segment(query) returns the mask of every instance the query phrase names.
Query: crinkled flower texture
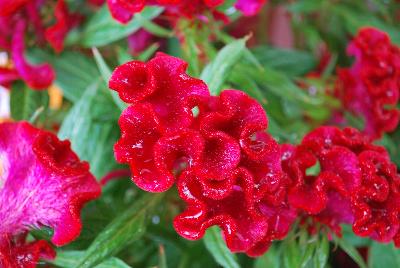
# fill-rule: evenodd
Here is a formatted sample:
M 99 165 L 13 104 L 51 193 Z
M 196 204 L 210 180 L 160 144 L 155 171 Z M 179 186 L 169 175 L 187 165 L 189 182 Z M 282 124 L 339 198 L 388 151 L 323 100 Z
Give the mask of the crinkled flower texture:
M 26 242 L 26 235 L 29 229 L 47 226 L 55 229 L 52 241 L 57 246 L 65 245 L 75 239 L 79 234 L 81 229 L 80 210 L 85 203 L 98 197 L 102 190 L 89 170 L 88 163 L 80 161 L 76 154 L 71 150 L 69 141 L 61 141 L 52 133 L 37 129 L 25 122 L 0 124 L 0 220 L 0 267 L 34 267 L 39 258 L 53 258 L 55 253 L 46 241 Z
M 46 39 L 56 52 L 62 51 L 64 39 L 71 28 L 75 27 L 81 18 L 76 15 L 70 14 L 64 0 L 58 0 L 54 10 L 56 23 L 46 29 L 40 13 L 40 9 L 44 5 L 44 1 L 36 0 L 16 0 L 11 1 L 5 0 L 0 0 L 0 48 L 8 52 L 11 56 L 13 67 L 0 67 L 0 85 L 7 86 L 12 82 L 19 79 L 24 80 L 31 88 L 39 90 L 49 87 L 55 78 L 55 72 L 49 64 L 31 65 L 26 59 L 24 54 L 25 50 L 25 33 L 29 30 L 34 30 L 35 43 L 40 44 Z
M 323 223 L 333 229 L 336 233 L 340 234 L 339 224 L 343 223 L 352 224 L 353 230 L 357 235 L 374 239 L 380 242 L 387 242 L 394 240 L 397 246 L 400 246 L 400 187 L 400 177 L 397 172 L 397 166 L 390 161 L 387 151 L 382 147 L 371 144 L 368 136 L 364 135 L 355 129 L 347 128 L 340 130 L 335 127 L 320 127 L 305 136 L 301 144 L 296 147 L 289 145 L 283 145 L 283 169 L 293 181 L 288 194 L 288 198 L 290 205 L 297 208 L 305 215 L 311 215 L 315 220 Z M 315 174 L 310 174 L 309 169 L 319 163 L 320 170 Z
M 281 168 L 281 149 L 273 138 L 265 132 L 267 125 L 267 117 L 261 105 L 241 91 L 235 90 L 224 90 L 219 97 L 210 96 L 207 85 L 203 81 L 186 75 L 187 64 L 178 58 L 159 53 L 147 63 L 133 61 L 120 66 L 114 71 L 109 84 L 110 88 L 118 92 L 122 100 L 131 104 L 122 114 L 119 121 L 122 135 L 114 148 L 116 158 L 119 162 L 129 164 L 132 170 L 134 183 L 145 191 L 160 192 L 168 190 L 176 182 L 180 197 L 188 204 L 186 210 L 175 218 L 174 225 L 177 232 L 184 237 L 190 239 L 198 239 L 202 237 L 206 229 L 214 224 L 220 226 L 228 246 L 234 252 L 245 252 L 252 257 L 264 253 L 272 241 L 286 236 L 297 213 L 287 205 L 285 192 L 288 181 Z
M 182 16 L 188 18 L 199 16 L 207 10 L 214 12 L 216 12 L 215 9 L 223 4 L 225 0 L 107 0 L 110 11 L 113 17 L 118 21 L 125 24 L 131 20 L 135 13 L 138 13 L 142 11 L 146 5 L 157 5 L 166 7 L 167 13 L 172 13 L 178 16 Z M 235 5 L 236 8 L 241 11 L 244 15 L 249 16 L 256 14 L 262 7 L 267 0 L 238 0 Z M 215 14 L 218 16 L 218 12 Z
M 400 86 L 400 49 L 392 44 L 388 35 L 385 33 L 373 28 L 363 28 L 349 45 L 347 50 L 349 55 L 355 56 L 355 62 L 352 67 L 339 69 L 336 94 L 341 98 L 346 109 L 365 118 L 365 127 L 364 132 L 373 139 L 380 138 L 383 133 L 392 131 L 397 127 L 400 117 L 399 109 L 396 108 L 399 98 Z

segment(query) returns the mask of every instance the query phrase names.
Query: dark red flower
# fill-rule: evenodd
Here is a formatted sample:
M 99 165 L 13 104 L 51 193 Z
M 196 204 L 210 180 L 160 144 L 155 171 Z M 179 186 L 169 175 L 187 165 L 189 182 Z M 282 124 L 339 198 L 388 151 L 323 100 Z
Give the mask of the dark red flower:
M 0 47 L 9 53 L 13 66 L 9 68 L 2 68 L 0 71 L 0 85 L 9 86 L 11 82 L 20 79 L 24 80 L 32 89 L 41 90 L 49 87 L 55 78 L 55 73 L 52 67 L 47 63 L 36 65 L 30 64 L 26 59 L 25 54 L 25 34 L 30 30 L 35 30 L 34 41 L 36 45 L 42 45 L 46 39 L 56 52 L 60 52 L 63 48 L 63 42 L 68 32 L 80 21 L 80 17 L 75 14 L 71 14 L 63 0 L 58 0 L 54 10 L 56 22 L 52 27 L 45 28 L 44 21 L 39 10 L 44 5 L 43 1 L 35 0 L 29 1 L 0 1 Z
M 7 16 L 12 14 L 18 10 L 20 8 L 32 0 L 15 0 L 11 1 L 7 0 L 0 0 L 0 16 Z
M 60 246 L 70 242 L 78 236 L 81 229 L 80 210 L 85 203 L 98 197 L 101 191 L 100 186 L 90 172 L 88 163 L 80 161 L 77 155 L 71 151 L 69 141 L 61 141 L 52 133 L 37 129 L 24 122 L 19 123 L 0 123 L 0 216 L 1 220 L 0 225 L 0 262 L 17 261 L 13 257 L 27 254 L 32 250 L 30 258 L 35 262 L 41 255 L 42 250 L 47 250 L 46 242 L 25 243 L 25 240 L 17 240 L 16 236 L 26 233 L 32 227 L 48 226 L 54 229 L 52 241 L 55 245 Z M 5 246 L 12 247 L 11 251 L 2 251 Z
M 131 20 L 135 13 L 138 13 L 142 11 L 146 5 L 155 5 L 162 6 L 166 8 L 167 13 L 172 14 L 175 16 L 189 18 L 200 18 L 205 11 L 211 11 L 216 17 L 220 17 L 222 14 L 215 9 L 224 3 L 224 0 L 138 0 L 106 0 L 113 18 L 122 23 L 126 23 Z M 248 16 L 256 14 L 262 7 L 266 0 L 238 0 L 234 6 L 245 15 Z
M 361 236 L 368 236 L 375 240 L 382 242 L 388 242 L 393 239 L 400 229 L 399 212 L 399 188 L 400 179 L 395 164 L 391 163 L 386 150 L 382 147 L 371 144 L 369 137 L 364 135 L 352 128 L 341 130 L 335 127 L 321 127 L 306 135 L 298 147 L 285 146 L 283 167 L 293 181 L 289 193 L 289 203 L 300 210 L 332 228 L 335 232 L 340 233 L 339 224 L 344 223 L 352 224 L 354 232 Z M 307 170 L 319 162 L 320 170 L 315 174 L 307 174 Z
M 267 249 L 272 241 L 285 237 L 296 216 L 296 211 L 288 206 L 286 198 L 286 189 L 289 182 L 281 168 L 281 149 L 273 138 L 265 132 L 267 125 L 267 118 L 262 106 L 243 92 L 236 90 L 225 90 L 217 97 L 210 96 L 207 86 L 200 80 L 190 77 L 185 73 L 187 64 L 181 60 L 164 54 L 158 55 L 147 63 L 135 61 L 119 66 L 113 73 L 109 84 L 112 89 L 117 91 L 123 100 L 132 104 L 122 114 L 119 122 L 122 134 L 114 149 L 116 158 L 119 162 L 129 164 L 133 174 L 133 181 L 142 189 L 152 192 L 159 192 L 167 190 L 177 181 L 177 187 L 181 197 L 187 204 L 186 210 L 175 218 L 174 225 L 178 233 L 189 239 L 200 239 L 208 227 L 216 225 L 221 227 L 228 246 L 233 252 L 244 252 L 252 256 L 260 255 Z M 192 111 L 196 106 L 197 112 Z
M 363 28 L 349 45 L 347 50 L 349 55 L 356 57 L 355 62 L 351 68 L 343 68 L 338 70 L 338 79 L 336 89 L 337 96 L 342 99 L 345 108 L 354 113 L 365 118 L 365 127 L 364 132 L 374 139 L 381 137 L 383 133 L 392 131 L 397 127 L 400 117 L 400 112 L 396 107 L 399 98 L 400 84 L 400 49 L 392 44 L 388 35 L 385 33 L 373 28 Z
M 62 52 L 64 44 L 64 40 L 70 30 L 78 24 L 81 19 L 78 15 L 70 13 L 67 6 L 63 0 L 58 0 L 54 11 L 56 22 L 54 25 L 47 28 L 45 34 L 46 40 L 49 42 L 56 52 Z

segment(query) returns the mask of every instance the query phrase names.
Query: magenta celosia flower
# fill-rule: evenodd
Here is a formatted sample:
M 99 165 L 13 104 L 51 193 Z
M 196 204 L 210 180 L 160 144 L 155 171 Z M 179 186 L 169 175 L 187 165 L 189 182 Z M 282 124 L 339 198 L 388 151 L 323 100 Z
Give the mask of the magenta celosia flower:
M 122 134 L 114 149 L 116 158 L 119 162 L 129 164 L 133 175 L 132 180 L 142 189 L 152 192 L 159 192 L 167 190 L 177 181 L 177 186 L 180 196 L 187 204 L 187 209 L 174 220 L 174 226 L 179 234 L 189 239 L 200 239 L 208 227 L 215 225 L 221 226 L 228 247 L 234 252 L 245 252 L 249 255 L 256 256 L 265 252 L 273 240 L 284 238 L 296 216 L 296 211 L 288 206 L 286 196 L 288 180 L 281 168 L 281 150 L 275 140 L 265 132 L 267 125 L 267 118 L 262 106 L 243 92 L 236 90 L 224 90 L 219 97 L 210 96 L 207 86 L 201 80 L 190 77 L 185 72 L 188 65 L 181 60 L 158 52 L 156 57 L 146 63 L 133 61 L 117 67 L 110 80 L 110 88 L 118 92 L 122 100 L 132 104 L 122 114 L 119 122 Z M 197 108 L 197 114 L 193 113 L 193 108 Z
M 355 234 L 368 237 L 381 242 L 388 242 L 394 239 L 399 246 L 398 234 L 400 229 L 399 215 L 400 211 L 399 203 L 400 199 L 399 185 L 400 179 L 395 165 L 391 162 L 387 152 L 383 147 L 374 145 L 369 141 L 369 137 L 364 135 L 352 128 L 341 130 L 335 127 L 320 127 L 305 136 L 301 144 L 296 147 L 284 145 L 284 156 L 283 167 L 292 181 L 288 195 L 289 203 L 298 209 L 306 215 L 311 215 L 314 219 L 327 225 L 340 234 L 339 224 L 344 223 L 352 224 Z M 307 169 L 315 165 L 319 162 L 320 170 L 315 174 L 307 174 Z
M 349 45 L 347 50 L 348 54 L 355 57 L 355 62 L 351 68 L 345 68 L 339 69 L 336 93 L 341 98 L 346 109 L 365 118 L 365 127 L 364 132 L 374 139 L 381 137 L 383 133 L 392 131 L 397 127 L 400 117 L 400 112 L 396 107 L 399 98 L 400 84 L 400 49 L 391 44 L 389 36 L 385 33 L 373 28 L 363 28 Z
M 267 0 L 238 0 L 235 5 L 235 7 L 239 10 L 246 16 L 252 16 L 258 13 Z
M 224 3 L 224 0 L 142 0 L 138 1 L 132 0 L 107 0 L 110 11 L 113 17 L 118 21 L 122 23 L 126 23 L 131 20 L 135 13 L 138 13 L 142 11 L 146 5 L 156 5 L 166 7 L 166 12 L 173 15 L 172 17 L 178 16 L 180 17 L 193 18 L 201 16 L 206 10 L 211 11 L 216 17 L 220 17 L 222 14 L 215 10 Z M 266 1 L 267 0 L 238 0 L 234 6 L 244 14 L 244 15 L 249 16 L 256 14 L 261 8 Z
M 49 87 L 55 78 L 55 73 L 49 64 L 32 65 L 26 61 L 25 54 L 25 35 L 28 26 L 33 26 L 35 33 L 35 40 L 36 44 L 42 44 L 45 38 L 56 52 L 60 52 L 63 48 L 63 42 L 68 32 L 78 23 L 80 19 L 77 15 L 69 13 L 68 9 L 63 0 L 58 0 L 54 11 L 56 23 L 46 29 L 43 23 L 39 9 L 43 6 L 43 1 L 33 0 L 27 1 L 0 1 L 0 47 L 9 53 L 13 64 L 13 68 L 4 68 L 0 69 L 0 85 L 7 86 L 12 82 L 18 79 L 23 79 L 32 89 L 43 89 Z
M 61 141 L 52 133 L 37 129 L 24 122 L 19 123 L 0 123 L 0 219 L 0 264 L 7 267 L 7 264 L 19 265 L 20 260 L 30 262 L 33 266 L 39 257 L 55 254 L 43 254 L 51 251 L 45 241 L 26 243 L 24 236 L 29 229 L 47 226 L 55 229 L 52 241 L 55 245 L 60 246 L 70 242 L 78 236 L 81 229 L 80 210 L 85 203 L 98 197 L 101 191 L 100 187 L 91 173 L 87 162 L 81 162 L 75 153 L 71 151 L 69 141 Z M 26 263 L 27 267 L 33 267 Z

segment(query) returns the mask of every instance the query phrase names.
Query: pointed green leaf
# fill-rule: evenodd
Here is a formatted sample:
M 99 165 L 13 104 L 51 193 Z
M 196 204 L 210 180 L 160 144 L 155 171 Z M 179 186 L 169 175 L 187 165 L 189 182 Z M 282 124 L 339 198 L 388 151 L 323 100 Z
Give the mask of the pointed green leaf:
M 271 245 L 271 246 L 265 254 L 255 260 L 253 268 L 258 268 L 281 267 L 281 262 L 280 260 L 281 256 L 278 249 L 276 245 Z
M 367 266 L 364 261 L 362 257 L 359 253 L 355 247 L 350 244 L 343 238 L 339 238 L 335 237 L 335 239 L 341 249 L 347 253 L 360 267 L 361 268 L 367 268 Z
M 221 235 L 220 229 L 217 227 L 210 227 L 207 231 L 203 239 L 206 246 L 209 252 L 214 258 L 218 264 L 225 268 L 239 268 L 240 266 L 237 261 L 236 256 L 230 252 L 225 243 Z
M 37 111 L 43 111 L 43 109 L 47 107 L 48 103 L 48 96 L 47 91 L 36 91 L 29 88 L 21 82 L 22 83 L 15 83 L 12 88 L 10 98 L 10 103 L 11 115 L 13 119 L 18 120 L 30 120 L 36 117 Z
M 97 48 L 92 48 L 93 54 L 100 72 L 104 81 L 106 85 L 107 91 L 111 96 L 114 102 L 121 111 L 123 111 L 127 106 L 119 97 L 118 93 L 115 91 L 108 89 L 108 82 L 112 74 L 110 69 L 104 59 L 101 55 Z
M 209 87 L 210 91 L 212 95 L 218 95 L 220 91 L 222 86 L 230 72 L 232 68 L 240 59 L 245 51 L 246 38 L 241 38 L 243 39 L 236 40 L 222 48 L 214 59 L 206 66 L 201 75 L 201 79 L 207 83 Z
M 72 267 L 84 256 L 85 252 L 83 251 L 63 251 L 61 250 L 57 252 L 56 259 L 50 262 L 57 267 L 68 268 Z M 121 260 L 113 257 L 95 266 L 94 268 L 129 268 L 131 267 Z
M 88 47 L 97 47 L 106 45 L 123 38 L 133 33 L 143 27 L 143 23 L 156 17 L 161 14 L 164 8 L 156 7 L 146 7 L 140 14 L 140 19 L 134 17 L 131 21 L 126 24 L 122 24 L 113 19 L 108 9 L 107 5 L 103 5 L 103 7 L 95 13 L 93 17 L 90 18 L 88 22 L 84 27 L 80 41 L 83 46 Z
M 315 251 L 314 262 L 314 264 L 315 268 L 322 268 L 326 267 L 329 255 L 329 243 L 328 239 L 326 235 L 322 235 L 321 240 L 319 241 Z
M 100 76 L 94 60 L 79 52 L 73 51 L 68 51 L 64 52 L 59 55 L 53 55 L 42 50 L 36 49 L 34 50 L 30 50 L 28 55 L 30 60 L 33 62 L 49 62 L 56 71 L 56 77 L 55 84 L 62 90 L 64 97 L 73 102 L 79 101 L 85 90 Z
M 80 259 L 78 264 L 73 267 L 79 268 L 88 268 L 93 267 L 108 258 L 116 254 L 130 243 L 139 238 L 145 233 L 146 224 L 145 223 L 146 216 L 151 212 L 154 206 L 160 202 L 163 196 L 162 194 L 155 195 L 153 194 L 146 194 L 138 200 L 127 210 L 122 214 L 113 220 L 96 238 L 85 252 L 84 256 Z

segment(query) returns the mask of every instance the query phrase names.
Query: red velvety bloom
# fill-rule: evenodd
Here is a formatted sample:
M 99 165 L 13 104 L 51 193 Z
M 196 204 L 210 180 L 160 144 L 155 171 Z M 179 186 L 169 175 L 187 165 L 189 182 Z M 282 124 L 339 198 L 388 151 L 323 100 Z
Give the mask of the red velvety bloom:
M 88 163 L 80 161 L 76 154 L 72 152 L 68 141 L 61 141 L 52 133 L 37 129 L 24 122 L 19 123 L 0 123 L 0 218 L 4 219 L 0 223 L 0 236 L 4 239 L 0 243 L 3 247 L 15 245 L 16 249 L 11 250 L 11 255 L 15 251 L 16 257 L 20 247 L 22 253 L 30 248 L 35 249 L 36 256 L 41 256 L 36 244 L 26 244 L 23 239 L 16 242 L 15 237 L 26 232 L 32 227 L 37 228 L 43 226 L 47 226 L 55 229 L 52 241 L 55 245 L 60 246 L 70 242 L 78 236 L 81 229 L 80 210 L 85 203 L 100 196 L 101 188 L 89 170 Z M 0 262 L 13 257 L 1 251 Z M 38 241 L 40 248 L 45 248 L 42 242 Z M 9 239 L 5 239 L 6 235 Z
M 200 80 L 190 77 L 184 73 L 188 65 L 182 60 L 159 53 L 155 58 L 146 63 L 136 61 L 130 62 L 118 67 L 114 72 L 109 83 L 110 88 L 116 90 L 124 101 L 135 104 L 124 111 L 119 121 L 122 137 L 114 146 L 116 158 L 119 162 L 130 164 L 134 174 L 133 179 L 140 188 L 153 192 L 161 192 L 171 187 L 174 181 L 171 169 L 180 161 L 170 160 L 174 157 L 180 158 L 183 162 L 190 161 L 190 165 L 197 164 L 203 143 L 199 134 L 194 131 L 187 132 L 189 127 L 194 123 L 192 108 L 205 106 L 209 97 L 208 87 Z M 168 159 L 163 159 L 165 149 L 170 151 Z M 189 140 L 193 138 L 193 143 Z
M 398 103 L 400 87 L 400 49 L 392 44 L 388 35 L 385 33 L 373 28 L 363 28 L 349 45 L 347 50 L 349 55 L 355 56 L 356 60 L 352 67 L 339 69 L 336 93 L 342 100 L 345 108 L 352 112 L 365 118 L 365 127 L 364 132 L 372 138 L 380 138 L 383 133 L 392 131 L 397 127 L 400 116 L 399 110 L 395 107 Z
M 283 167 L 293 181 L 288 198 L 291 205 L 312 216 L 317 220 L 329 226 L 336 232 L 340 232 L 339 224 L 344 223 L 352 224 L 354 232 L 361 236 L 368 236 L 380 242 L 387 242 L 394 239 L 399 230 L 399 177 L 396 166 L 390 160 L 385 148 L 371 144 L 369 137 L 352 128 L 341 130 L 335 127 L 321 127 L 306 135 L 298 147 L 285 146 Z M 318 160 L 321 170 L 315 175 L 308 175 L 306 170 L 314 165 Z
M 186 210 L 174 220 L 174 226 L 178 233 L 189 239 L 200 239 L 208 227 L 215 225 L 221 226 L 228 247 L 235 252 L 244 252 L 252 256 L 261 255 L 269 246 L 271 241 L 284 238 L 296 216 L 296 211 L 287 206 L 286 191 L 288 180 L 281 168 L 281 150 L 275 140 L 265 132 L 268 123 L 266 115 L 261 105 L 244 93 L 237 90 L 225 90 L 217 97 L 210 96 L 207 86 L 200 80 L 190 77 L 185 73 L 188 64 L 179 59 L 160 53 L 147 63 L 136 61 L 130 62 L 116 68 L 109 82 L 110 88 L 117 91 L 122 99 L 132 104 L 122 114 L 119 121 L 121 136 L 114 148 L 116 158 L 119 162 L 129 164 L 133 174 L 133 181 L 142 189 L 152 192 L 159 192 L 167 190 L 178 180 L 177 186 L 181 197 L 187 204 Z M 198 107 L 198 112 L 194 116 L 193 107 Z

